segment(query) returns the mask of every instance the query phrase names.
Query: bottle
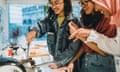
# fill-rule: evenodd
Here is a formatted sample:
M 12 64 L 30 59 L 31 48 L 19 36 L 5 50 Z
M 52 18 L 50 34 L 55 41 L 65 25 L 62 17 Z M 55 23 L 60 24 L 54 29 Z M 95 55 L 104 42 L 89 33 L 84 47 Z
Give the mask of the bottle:
M 13 56 L 13 52 L 11 48 L 9 48 L 8 51 L 8 56 L 11 57 Z

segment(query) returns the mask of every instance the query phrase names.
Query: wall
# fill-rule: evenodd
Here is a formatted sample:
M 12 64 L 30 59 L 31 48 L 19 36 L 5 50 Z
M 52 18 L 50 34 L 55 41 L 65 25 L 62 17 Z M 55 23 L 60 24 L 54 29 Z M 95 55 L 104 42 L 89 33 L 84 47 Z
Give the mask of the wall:
M 0 7 L 1 7 L 3 11 L 2 20 L 4 22 L 2 22 L 4 26 L 5 37 L 7 40 L 8 36 L 8 11 L 7 7 L 6 0 L 0 0 Z
M 12 3 L 25 4 L 36 4 L 45 3 L 47 3 L 45 2 L 49 0 L 7 0 L 8 3 Z

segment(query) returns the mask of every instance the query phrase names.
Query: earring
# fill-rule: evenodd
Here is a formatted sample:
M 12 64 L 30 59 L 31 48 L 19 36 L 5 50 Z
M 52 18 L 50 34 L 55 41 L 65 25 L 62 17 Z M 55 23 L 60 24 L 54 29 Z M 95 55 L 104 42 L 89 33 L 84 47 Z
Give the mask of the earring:
M 98 10 L 99 9 L 95 9 L 96 13 Z
M 103 10 L 100 11 L 103 15 L 104 11 Z

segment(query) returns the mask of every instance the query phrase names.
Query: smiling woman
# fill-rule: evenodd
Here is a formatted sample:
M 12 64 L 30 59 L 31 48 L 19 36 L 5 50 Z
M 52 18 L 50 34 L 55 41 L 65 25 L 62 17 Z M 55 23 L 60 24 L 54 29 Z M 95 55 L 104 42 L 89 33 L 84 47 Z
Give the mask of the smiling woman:
M 85 43 L 82 46 L 82 47 L 84 50 L 84 52 L 82 56 L 81 55 L 81 50 L 79 50 L 78 54 L 76 54 L 75 58 L 73 60 L 80 56 L 81 56 L 81 68 L 80 68 L 82 72 L 87 72 L 85 71 L 92 72 L 116 72 L 115 66 L 114 59 L 113 55 L 112 55 L 105 50 L 104 48 L 107 47 L 109 47 L 105 49 L 109 49 L 112 53 L 113 52 L 115 48 L 116 50 L 118 47 L 117 43 L 119 43 L 118 40 L 116 40 L 116 46 L 107 42 L 111 42 L 112 36 L 113 38 L 113 42 L 116 35 L 120 36 L 117 33 L 116 25 L 114 25 L 119 23 L 110 23 L 113 21 L 112 18 L 117 13 L 116 10 L 117 6 L 115 9 L 114 5 L 115 7 L 117 3 L 114 3 L 118 0 L 80 0 L 82 5 L 82 10 L 81 14 L 82 14 L 81 18 L 84 25 L 84 28 L 79 28 L 79 29 L 75 27 L 75 26 L 71 24 L 70 29 L 71 30 L 76 29 L 77 31 L 73 30 L 76 32 L 72 33 L 74 35 L 71 35 L 71 39 L 75 39 L 74 38 L 82 40 Z M 94 30 L 99 33 L 101 33 L 98 35 L 97 35 L 94 33 L 93 32 Z M 98 47 L 98 44 L 99 46 L 101 42 L 101 46 Z M 115 50 L 116 54 L 119 52 L 119 49 L 117 53 Z M 99 36 L 101 34 L 101 35 L 103 34 L 103 36 Z M 107 36 L 109 40 L 105 40 L 107 39 Z M 119 21 L 119 16 L 118 19 Z M 113 43 L 115 44 L 114 42 L 111 43 Z M 119 4 L 118 6 L 120 6 Z M 110 48 L 111 46 L 111 50 Z M 106 37 L 103 37 L 104 36 Z M 90 38 L 87 38 L 88 37 Z M 112 49 L 113 48 L 113 51 Z
M 49 65 L 49 67 L 54 68 L 58 68 L 62 66 L 66 66 L 70 61 L 78 49 L 80 45 L 81 47 L 81 42 L 79 40 L 75 42 L 73 40 L 69 40 L 68 37 L 70 33 L 69 31 L 68 22 L 73 21 L 79 26 L 81 26 L 78 19 L 72 14 L 72 5 L 71 0 L 49 0 L 49 1 L 50 6 L 49 4 L 48 16 L 47 16 L 42 20 L 37 23 L 37 24 L 32 27 L 31 28 L 30 32 L 28 32 L 27 36 L 27 40 L 29 44 L 34 38 L 39 37 L 40 37 L 46 33 L 47 33 L 47 40 L 48 48 L 50 53 L 53 57 L 54 58 L 54 62 L 53 63 Z

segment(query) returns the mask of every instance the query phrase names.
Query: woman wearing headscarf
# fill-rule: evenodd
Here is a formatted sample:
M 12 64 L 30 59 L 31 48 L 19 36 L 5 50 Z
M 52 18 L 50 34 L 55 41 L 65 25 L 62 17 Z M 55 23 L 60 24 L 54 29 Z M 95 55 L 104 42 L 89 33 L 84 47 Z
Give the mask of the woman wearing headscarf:
M 115 41 L 113 41 L 117 39 L 114 38 L 119 38 L 120 35 L 118 33 L 116 37 L 115 23 L 118 27 L 120 25 L 119 19 L 120 19 L 120 1 L 118 0 L 81 0 L 83 10 L 85 14 L 88 14 L 91 10 L 92 8 L 90 7 L 95 7 L 94 11 L 100 11 L 104 16 L 97 25 L 98 26 L 93 25 L 96 27 L 94 28 L 80 28 L 78 29 L 71 21 L 70 25 L 72 36 L 71 34 L 70 39 L 74 39 L 74 38 L 82 40 L 85 44 L 83 44 L 84 52 L 83 56 L 80 58 L 82 58 L 81 67 L 81 72 L 116 72 L 115 70 L 114 59 L 112 55 L 110 55 L 110 52 L 105 51 L 104 47 L 110 50 L 109 48 L 114 49 L 118 48 L 118 45 L 116 44 L 116 46 L 109 46 L 112 44 L 106 41 L 109 41 L 110 41 L 115 44 Z M 77 59 L 78 59 L 81 54 L 81 49 L 72 61 L 73 62 Z M 86 17 L 82 16 L 83 18 L 83 24 L 88 23 L 92 22 L 88 20 L 86 22 L 85 19 L 89 17 Z M 120 42 L 117 40 L 116 43 L 118 43 Z M 91 24 L 85 24 L 89 26 Z M 117 32 L 119 32 L 119 28 L 117 30 Z M 105 41 L 106 42 L 108 43 L 106 45 Z M 103 46 L 104 44 L 105 46 L 105 47 Z M 93 12 L 92 14 L 94 14 Z M 95 23 L 91 23 L 93 24 Z
M 86 28 L 82 29 L 84 28 L 77 30 L 80 31 L 81 29 L 81 32 L 77 32 L 76 30 L 76 34 L 75 32 L 72 36 L 74 36 L 78 33 L 82 35 L 80 36 L 83 36 L 87 38 L 85 42 L 87 42 L 91 41 L 96 42 L 99 48 L 104 51 L 110 54 L 120 56 L 120 47 L 119 49 L 120 45 L 120 40 L 119 42 L 120 38 L 119 40 L 120 36 L 120 19 L 119 21 L 120 17 L 120 0 L 94 0 L 92 1 L 104 7 L 108 10 L 109 10 L 109 11 L 111 14 L 110 24 L 115 24 L 117 27 L 117 36 L 112 38 L 110 38 L 104 35 L 99 33 L 96 31 L 92 29 L 91 30 L 89 29 L 84 29 Z M 113 32 L 109 32 L 110 34 Z M 105 28 L 107 28 L 106 26 Z
M 93 0 L 94 2 L 101 5 L 102 6 L 107 8 L 111 13 L 111 19 L 110 24 L 116 24 L 117 28 L 117 36 L 113 38 L 110 38 L 105 36 L 101 34 L 100 34 L 94 30 L 91 30 L 91 31 L 87 39 L 87 41 L 91 41 L 96 42 L 99 48 L 104 51 L 108 53 L 116 56 L 120 56 L 120 47 L 119 49 L 120 45 L 120 0 L 104 0 L 106 1 L 102 0 Z

